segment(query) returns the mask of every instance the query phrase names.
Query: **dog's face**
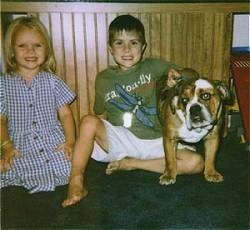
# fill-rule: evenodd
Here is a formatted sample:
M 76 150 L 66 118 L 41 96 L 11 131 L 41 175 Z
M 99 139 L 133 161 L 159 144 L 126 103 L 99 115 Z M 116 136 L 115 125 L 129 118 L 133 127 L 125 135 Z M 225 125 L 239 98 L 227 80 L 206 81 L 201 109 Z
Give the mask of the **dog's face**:
M 184 82 L 180 85 L 178 96 L 174 98 L 175 110 L 183 120 L 188 130 L 195 130 L 199 132 L 203 129 L 211 129 L 216 123 L 219 116 L 220 116 L 222 104 L 222 100 L 226 99 L 229 93 L 226 87 L 222 87 L 222 85 L 217 86 L 210 81 L 204 79 L 198 78 L 200 79 L 192 79 L 188 81 Z

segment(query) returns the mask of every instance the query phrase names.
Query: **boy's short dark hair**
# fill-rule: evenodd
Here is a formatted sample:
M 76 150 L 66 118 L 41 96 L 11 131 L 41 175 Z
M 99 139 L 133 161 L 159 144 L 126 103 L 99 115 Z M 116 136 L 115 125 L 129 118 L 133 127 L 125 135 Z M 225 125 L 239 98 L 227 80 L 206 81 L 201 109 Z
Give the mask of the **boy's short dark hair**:
M 122 32 L 123 30 L 128 31 L 135 31 L 137 32 L 142 43 L 143 44 L 147 43 L 146 42 L 145 37 L 145 30 L 143 25 L 139 19 L 134 17 L 130 15 L 122 15 L 117 17 L 110 23 L 109 30 L 109 44 L 111 45 L 113 41 L 114 35 L 118 32 Z

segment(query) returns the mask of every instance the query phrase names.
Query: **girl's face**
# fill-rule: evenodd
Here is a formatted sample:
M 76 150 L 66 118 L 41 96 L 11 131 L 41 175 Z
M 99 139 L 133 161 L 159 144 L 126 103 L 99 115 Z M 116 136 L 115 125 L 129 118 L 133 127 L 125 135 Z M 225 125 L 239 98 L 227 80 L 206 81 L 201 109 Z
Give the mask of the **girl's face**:
M 33 29 L 25 27 L 21 27 L 19 28 L 18 28 L 15 34 L 13 42 L 14 48 L 13 46 L 15 60 L 17 65 L 17 70 L 23 77 L 27 76 L 32 77 L 30 76 L 35 76 L 39 71 L 40 70 L 40 66 L 45 62 L 45 58 L 46 52 L 45 41 L 42 35 L 37 31 Z
M 136 66 L 136 65 L 141 59 L 144 51 L 146 47 L 146 45 L 141 43 L 139 36 L 136 31 L 126 31 L 124 30 L 120 33 L 116 33 L 113 39 L 111 46 L 109 46 L 109 50 L 113 57 L 115 61 L 122 70 L 127 70 L 132 68 Z

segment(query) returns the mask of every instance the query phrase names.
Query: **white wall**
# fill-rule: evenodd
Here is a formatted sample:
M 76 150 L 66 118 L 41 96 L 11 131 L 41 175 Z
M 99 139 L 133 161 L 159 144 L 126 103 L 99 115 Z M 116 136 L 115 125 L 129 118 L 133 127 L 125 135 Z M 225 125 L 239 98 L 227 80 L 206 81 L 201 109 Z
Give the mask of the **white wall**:
M 250 41 L 249 43 L 250 33 L 250 28 L 249 24 L 250 18 L 250 14 L 235 14 L 234 17 L 233 34 L 233 38 L 232 47 L 250 47 Z

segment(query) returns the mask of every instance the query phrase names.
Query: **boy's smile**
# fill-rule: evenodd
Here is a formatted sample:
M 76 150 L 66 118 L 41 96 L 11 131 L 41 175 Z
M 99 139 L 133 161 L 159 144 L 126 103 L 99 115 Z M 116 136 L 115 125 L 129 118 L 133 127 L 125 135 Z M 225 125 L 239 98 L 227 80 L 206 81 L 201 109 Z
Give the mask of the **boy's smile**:
M 113 39 L 111 46 L 109 46 L 110 53 L 111 53 L 115 61 L 118 65 L 121 70 L 127 70 L 132 68 L 136 66 L 136 65 L 141 59 L 144 51 L 146 47 L 146 45 L 141 42 L 139 38 L 139 36 L 136 31 L 128 31 L 122 30 L 124 31 L 118 32 L 116 33 Z

